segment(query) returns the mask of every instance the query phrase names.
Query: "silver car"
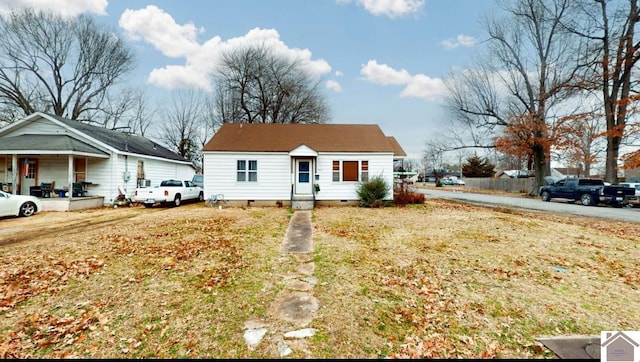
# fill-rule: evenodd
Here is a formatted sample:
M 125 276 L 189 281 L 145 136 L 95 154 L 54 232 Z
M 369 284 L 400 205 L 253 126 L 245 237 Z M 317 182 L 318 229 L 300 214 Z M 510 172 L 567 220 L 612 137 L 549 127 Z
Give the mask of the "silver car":
M 204 188 L 203 183 L 203 175 L 201 174 L 197 174 L 193 176 L 192 181 L 195 185 L 200 187 L 203 188 Z
M 11 216 L 21 216 L 26 217 L 31 216 L 42 210 L 42 203 L 37 197 L 24 195 L 14 195 L 1 191 L 0 192 L 0 217 Z

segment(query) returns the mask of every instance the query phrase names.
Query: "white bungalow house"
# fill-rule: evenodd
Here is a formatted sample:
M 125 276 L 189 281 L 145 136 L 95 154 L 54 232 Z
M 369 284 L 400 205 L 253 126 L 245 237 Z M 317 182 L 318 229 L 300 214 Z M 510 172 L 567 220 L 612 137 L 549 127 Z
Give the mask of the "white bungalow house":
M 191 162 L 151 140 L 140 136 L 95 126 L 43 113 L 37 112 L 19 121 L 0 129 L 0 183 L 3 191 L 15 194 L 29 194 L 43 198 L 43 209 L 61 211 L 113 204 L 121 188 L 130 193 L 138 184 L 157 185 L 162 179 L 175 178 L 190 180 L 196 171 Z
M 238 205 L 285 205 L 295 208 L 311 208 L 315 205 L 330 204 L 357 204 L 358 198 L 356 191 L 360 182 L 378 176 L 383 178 L 389 186 L 393 185 L 393 162 L 407 156 L 394 137 L 387 137 L 378 125 L 364 124 L 239 124 L 229 123 L 222 126 L 203 149 L 204 192 L 206 196 L 222 194 L 226 202 Z M 391 191 L 386 199 L 392 200 L 394 195 Z

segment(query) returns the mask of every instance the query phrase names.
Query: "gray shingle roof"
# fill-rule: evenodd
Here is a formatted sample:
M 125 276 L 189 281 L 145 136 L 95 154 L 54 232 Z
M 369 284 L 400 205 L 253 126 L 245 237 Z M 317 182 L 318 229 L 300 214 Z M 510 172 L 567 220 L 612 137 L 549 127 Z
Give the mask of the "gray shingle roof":
M 49 114 L 46 115 L 93 138 L 110 146 L 122 152 L 128 152 L 141 155 L 152 156 L 179 161 L 189 162 L 190 161 L 176 153 L 153 141 L 144 137 L 91 125 L 77 121 L 67 119 Z
M 107 153 L 95 147 L 66 135 L 21 135 L 12 137 L 0 138 L 0 150 L 23 151 L 33 150 L 35 149 L 45 151 L 75 151 L 75 152 L 107 155 Z

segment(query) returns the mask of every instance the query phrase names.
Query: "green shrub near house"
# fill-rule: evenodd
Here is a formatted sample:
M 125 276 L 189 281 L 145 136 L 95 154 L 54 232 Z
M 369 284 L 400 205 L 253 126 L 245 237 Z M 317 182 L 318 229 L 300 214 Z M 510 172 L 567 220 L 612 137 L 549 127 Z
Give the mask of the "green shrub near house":
M 357 190 L 357 194 L 360 201 L 360 206 L 365 207 L 379 207 L 384 204 L 384 200 L 388 195 L 391 189 L 390 185 L 380 176 L 376 176 L 365 182 L 361 182 Z

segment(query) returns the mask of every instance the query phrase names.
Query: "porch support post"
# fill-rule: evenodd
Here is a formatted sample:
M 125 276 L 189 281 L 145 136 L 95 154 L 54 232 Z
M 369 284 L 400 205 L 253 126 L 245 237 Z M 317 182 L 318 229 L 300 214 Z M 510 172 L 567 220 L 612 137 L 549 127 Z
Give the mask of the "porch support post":
M 69 154 L 68 159 L 68 187 L 69 199 L 73 198 L 73 181 L 74 183 L 73 176 L 73 163 L 74 159 L 72 154 Z
M 18 177 L 19 173 L 18 164 L 18 155 L 13 153 L 12 158 L 12 193 L 13 195 L 17 195 L 18 183 Z

